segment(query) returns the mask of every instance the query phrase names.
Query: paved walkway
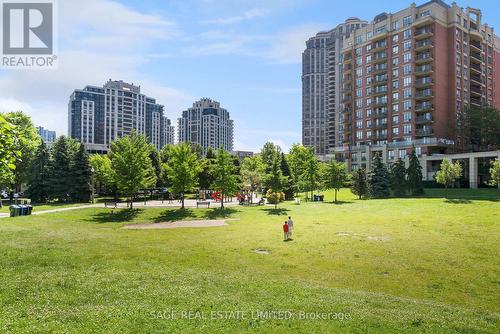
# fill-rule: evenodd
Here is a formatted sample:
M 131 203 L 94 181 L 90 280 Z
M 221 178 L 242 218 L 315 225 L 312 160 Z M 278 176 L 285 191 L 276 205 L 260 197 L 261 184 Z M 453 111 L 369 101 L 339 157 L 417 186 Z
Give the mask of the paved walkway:
M 133 205 L 134 208 L 159 208 L 163 207 L 168 208 L 177 208 L 182 205 L 176 200 L 170 203 L 167 201 L 158 201 L 138 202 L 134 202 Z M 99 203 L 97 204 L 92 204 L 52 209 L 40 211 L 36 211 L 36 205 L 32 214 L 36 215 L 66 211 L 90 208 L 104 208 L 104 203 Z M 197 200 L 191 199 L 185 199 L 185 207 L 190 208 L 196 208 L 196 204 Z M 231 202 L 225 202 L 223 206 L 236 206 L 240 204 L 235 200 Z M 216 208 L 220 207 L 220 203 L 211 201 L 210 208 Z M 127 208 L 126 203 L 119 203 L 117 207 L 121 209 Z M 9 213 L 0 213 L 0 218 L 9 218 Z M 204 205 L 199 208 L 205 208 L 208 206 Z

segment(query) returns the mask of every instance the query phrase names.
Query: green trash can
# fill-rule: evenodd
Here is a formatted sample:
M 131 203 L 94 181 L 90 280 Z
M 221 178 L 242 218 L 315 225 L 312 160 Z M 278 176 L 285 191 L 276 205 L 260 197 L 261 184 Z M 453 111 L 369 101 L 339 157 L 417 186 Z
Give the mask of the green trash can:
M 20 212 L 20 207 L 17 205 L 12 205 L 9 207 L 10 211 L 10 217 L 14 217 L 19 216 Z

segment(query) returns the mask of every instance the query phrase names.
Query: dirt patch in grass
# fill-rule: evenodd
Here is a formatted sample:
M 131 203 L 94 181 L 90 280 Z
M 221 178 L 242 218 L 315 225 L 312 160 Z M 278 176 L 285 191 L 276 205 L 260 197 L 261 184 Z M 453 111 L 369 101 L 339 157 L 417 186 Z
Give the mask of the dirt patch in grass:
M 270 250 L 262 249 L 254 249 L 253 252 L 258 254 L 262 254 L 266 255 L 270 253 Z
M 191 221 L 184 221 L 164 222 L 145 224 L 132 224 L 124 225 L 122 229 L 164 229 L 181 228 L 218 227 L 227 225 L 225 220 L 195 220 Z

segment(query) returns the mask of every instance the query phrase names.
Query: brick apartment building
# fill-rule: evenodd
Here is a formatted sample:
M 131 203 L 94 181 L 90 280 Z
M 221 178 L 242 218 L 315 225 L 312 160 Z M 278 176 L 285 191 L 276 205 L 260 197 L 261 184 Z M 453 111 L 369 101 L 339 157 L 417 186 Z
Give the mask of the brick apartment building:
M 343 87 L 341 114 L 342 145 L 336 147 L 328 152 L 348 161 L 348 168 L 368 167 L 373 152 L 381 151 L 386 162 L 391 163 L 399 157 L 404 158 L 414 146 L 418 154 L 449 153 L 459 140 L 456 130 L 462 120 L 464 107 L 492 106 L 500 109 L 500 40 L 494 33 L 493 28 L 482 22 L 480 10 L 471 8 L 462 9 L 455 3 L 449 5 L 439 0 L 433 0 L 419 6 L 413 5 L 394 14 L 382 13 L 366 26 L 355 30 L 344 40 L 342 49 Z

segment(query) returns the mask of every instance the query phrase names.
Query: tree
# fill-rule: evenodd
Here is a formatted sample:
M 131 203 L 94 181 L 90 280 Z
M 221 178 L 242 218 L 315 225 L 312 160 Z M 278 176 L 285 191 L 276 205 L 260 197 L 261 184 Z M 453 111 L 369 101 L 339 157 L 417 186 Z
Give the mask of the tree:
M 172 183 L 172 188 L 174 192 L 181 195 L 182 209 L 184 209 L 184 193 L 191 190 L 197 185 L 198 175 L 201 172 L 202 168 L 199 163 L 196 153 L 193 152 L 190 145 L 186 143 L 181 143 L 172 147 L 168 164 L 166 168 L 169 179 Z
M 468 151 L 491 151 L 500 149 L 500 111 L 490 107 L 472 107 L 470 108 L 464 108 L 463 118 L 457 120 L 457 127 L 459 150 Z
M 266 172 L 269 172 L 269 169 L 274 159 L 276 154 L 281 154 L 281 148 L 273 143 L 271 142 L 266 142 L 263 147 L 260 155 L 263 162 L 266 168 Z
M 414 148 L 413 148 L 411 153 L 409 157 L 409 166 L 407 170 L 407 186 L 410 196 L 416 196 L 423 195 L 424 193 L 422 169 Z
M 287 182 L 284 186 L 284 192 L 286 201 L 287 200 L 292 200 L 294 196 L 294 189 L 293 180 L 291 177 L 291 173 L 286 157 L 284 153 L 281 153 L 281 168 L 283 176 L 287 178 Z
M 362 197 L 367 195 L 368 191 L 368 186 L 366 169 L 360 168 L 356 170 L 351 174 L 351 192 L 359 197 L 359 199 L 362 199 Z
M 254 192 L 258 191 L 262 187 L 265 170 L 265 167 L 261 160 L 260 156 L 255 156 L 251 157 L 246 157 L 243 161 L 240 172 L 244 188 L 251 192 L 251 201 L 253 204 L 253 198 Z
M 158 187 L 162 185 L 162 166 L 160 161 L 160 157 L 159 153 L 153 145 L 150 145 L 150 150 L 149 157 L 151 161 L 152 166 L 154 170 L 156 178 L 156 182 L 155 186 Z
M 60 201 L 68 201 L 70 198 L 70 191 L 73 185 L 73 181 L 71 179 L 71 174 L 72 170 L 71 167 L 74 151 L 76 145 L 73 139 L 70 139 L 65 136 L 60 136 L 54 143 L 51 148 L 51 157 L 49 167 L 49 198 Z
M 436 174 L 436 180 L 439 184 L 443 184 L 445 187 L 445 198 L 447 198 L 447 193 L 448 187 L 451 187 L 462 174 L 462 167 L 459 162 L 452 163 L 449 159 L 444 159 L 440 166 L 440 170 Z
M 497 186 L 499 190 L 500 188 L 500 160 L 498 159 L 494 159 L 496 160 L 492 162 L 492 165 L 490 169 L 490 173 L 491 177 L 490 181 L 490 185 L 495 186 Z
M 372 197 L 377 198 L 388 198 L 390 195 L 390 176 L 386 166 L 383 162 L 380 154 L 375 154 L 373 161 L 373 170 L 372 170 L 369 184 L 370 188 L 370 193 Z
M 28 181 L 29 168 L 34 157 L 35 152 L 40 143 L 41 139 L 29 116 L 20 111 L 11 112 L 4 115 L 6 120 L 15 126 L 16 132 L 15 150 L 20 152 L 19 158 L 14 161 L 15 168 L 13 171 L 13 179 L 12 190 L 20 191 L 21 185 L 27 183 Z
M 281 193 L 288 181 L 287 177 L 283 176 L 283 173 L 281 169 L 281 155 L 279 150 L 275 150 L 274 154 L 267 158 L 270 159 L 269 165 L 267 167 L 267 173 L 264 179 L 264 186 L 268 189 L 266 193 Z M 274 206 L 277 207 L 277 202 Z
M 92 169 L 89 161 L 89 157 L 87 153 L 83 144 L 80 144 L 77 152 L 75 155 L 71 165 L 72 173 L 71 171 L 72 181 L 72 185 L 70 193 L 72 200 L 79 202 L 89 202 L 94 191 L 92 183 Z
M 233 195 L 238 189 L 238 178 L 236 174 L 236 168 L 234 164 L 233 157 L 226 151 L 222 148 L 220 148 L 217 153 L 216 158 L 212 166 L 213 170 L 212 174 L 214 178 L 213 184 L 213 188 L 221 194 L 221 208 L 224 208 L 224 198 Z
M 407 183 L 406 180 L 406 170 L 404 162 L 400 157 L 393 165 L 391 169 L 391 187 L 395 197 L 404 197 L 406 194 Z
M 112 174 L 114 182 L 121 193 L 129 197 L 130 203 L 130 208 L 133 208 L 133 195 L 141 189 L 147 188 L 153 186 L 156 181 L 156 175 L 149 156 L 150 152 L 150 145 L 147 141 L 145 136 L 132 132 L 130 136 L 125 136 L 116 140 L 111 143 L 111 149 L 109 154 L 111 162 Z
M 22 152 L 17 149 L 16 142 L 17 142 L 16 127 L 11 123 L 0 113 L 0 187 L 12 184 L 13 172 L 16 168 L 16 160 L 21 158 Z
M 337 194 L 340 189 L 344 184 L 347 179 L 347 174 L 346 167 L 344 163 L 337 162 L 334 160 L 332 160 L 326 164 L 324 170 L 323 181 L 324 179 L 324 185 L 326 189 L 334 189 L 334 202 L 337 203 Z
M 312 199 L 313 192 L 321 187 L 321 166 L 319 162 L 311 151 L 310 155 L 306 156 L 306 160 L 304 162 L 304 168 L 302 174 L 299 178 L 299 184 L 301 184 L 301 188 L 306 192 L 310 192 Z
M 49 197 L 49 188 L 50 168 L 49 170 L 50 162 L 50 153 L 48 149 L 42 140 L 36 151 L 29 170 L 29 175 L 28 182 L 29 186 L 28 190 L 29 196 L 33 202 L 40 203 L 46 202 Z
M 202 189 L 210 189 L 214 181 L 214 178 L 212 174 L 213 170 L 213 166 L 216 156 L 215 152 L 214 151 L 211 147 L 209 147 L 205 156 L 202 166 L 202 170 L 199 176 L 199 187 Z
M 304 191 L 304 185 L 301 179 L 304 173 L 305 161 L 307 161 L 313 153 L 310 149 L 298 144 L 294 144 L 290 150 L 287 158 L 291 172 L 292 183 L 294 184 L 296 192 L 300 192 Z
M 111 161 L 108 155 L 93 154 L 89 158 L 89 162 L 93 171 L 94 185 L 98 185 L 101 193 L 103 188 L 107 191 L 115 189 L 111 165 Z

